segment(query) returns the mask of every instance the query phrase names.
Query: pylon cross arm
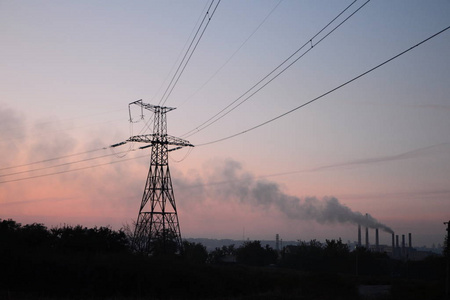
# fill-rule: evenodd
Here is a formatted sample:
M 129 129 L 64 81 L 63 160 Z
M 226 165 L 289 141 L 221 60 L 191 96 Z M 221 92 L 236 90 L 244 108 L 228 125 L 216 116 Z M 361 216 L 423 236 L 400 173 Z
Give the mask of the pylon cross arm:
M 153 144 L 151 145 L 158 144 L 167 144 L 167 145 L 194 147 L 189 141 L 179 138 L 173 136 L 167 135 L 162 136 L 157 134 L 146 134 L 148 135 L 143 135 L 133 136 L 128 139 L 127 142 L 139 142 Z
M 171 111 L 175 109 L 176 108 L 168 107 L 158 106 L 150 104 L 144 103 L 143 104 L 142 99 L 129 103 L 129 106 L 133 104 L 137 105 L 143 108 L 151 111 L 156 113 L 157 112 L 159 111 L 164 114 Z

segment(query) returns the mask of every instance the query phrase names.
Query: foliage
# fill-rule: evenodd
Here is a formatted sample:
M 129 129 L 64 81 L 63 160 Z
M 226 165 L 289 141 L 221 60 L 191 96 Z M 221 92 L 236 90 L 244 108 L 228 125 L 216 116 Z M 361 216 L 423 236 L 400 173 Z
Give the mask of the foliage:
M 49 230 L 43 225 L 35 223 L 23 226 L 19 223 L 12 220 L 0 220 L 0 253 L 11 255 L 13 254 L 42 252 L 51 253 L 74 253 L 79 252 L 95 254 L 106 253 L 115 253 L 128 251 L 128 240 L 123 231 L 115 231 L 107 227 L 101 227 L 87 228 L 79 225 L 75 226 L 65 226 L 53 228 Z
M 138 255 L 130 250 L 128 239 L 123 231 L 115 231 L 107 227 L 64 226 L 48 230 L 44 225 L 35 223 L 23 226 L 12 220 L 0 220 L 0 299 L 201 299 L 358 299 L 357 282 L 392 285 L 392 297 L 400 299 L 420 299 L 439 298 L 444 289 L 445 257 L 433 257 L 419 262 L 391 260 L 385 254 L 372 252 L 360 247 L 351 252 L 341 240 L 326 240 L 324 244 L 314 240 L 307 242 L 299 241 L 298 245 L 284 248 L 280 259 L 276 265 L 277 253 L 268 246 L 263 247 L 259 241 L 248 242 L 237 248 L 233 245 L 217 248 L 207 256 L 206 249 L 202 244 L 184 241 L 182 255 L 166 256 L 154 256 Z M 238 257 L 238 263 L 233 265 L 213 264 L 228 256 Z M 356 268 L 360 274 L 356 282 L 355 275 Z M 204 263 L 207 257 L 209 264 Z
M 188 261 L 192 263 L 199 264 L 205 264 L 208 258 L 208 253 L 205 246 L 199 243 L 191 242 L 187 241 L 183 241 L 183 249 L 182 256 Z
M 343 273 L 356 274 L 389 275 L 392 269 L 387 254 L 372 252 L 363 247 L 358 248 L 351 252 L 346 244 L 343 243 L 341 239 L 336 240 L 326 240 L 324 244 L 316 240 L 312 240 L 308 242 L 300 240 L 297 246 L 289 246 L 284 249 L 280 263 L 281 266 L 288 267 L 311 272 L 324 272 Z
M 262 247 L 262 246 L 260 241 L 247 241 L 240 247 L 236 251 L 236 256 L 237 262 L 247 265 L 254 266 L 264 266 L 276 263 L 277 257 L 277 252 L 269 246 Z
M 50 231 L 54 239 L 54 246 L 58 251 L 67 252 L 74 252 L 101 253 L 125 252 L 128 248 L 128 240 L 124 232 L 120 231 L 117 232 L 107 227 L 95 227 L 90 229 L 78 225 L 74 227 L 68 226 L 53 228 Z
M 225 245 L 221 247 L 222 248 L 217 247 L 212 251 L 209 253 L 207 261 L 210 263 L 215 264 L 221 264 L 225 263 L 225 258 L 228 257 L 234 257 L 236 254 L 236 249 L 234 244 L 230 245 Z
M 443 247 L 443 255 L 449 259 L 450 259 L 450 252 L 449 237 L 450 233 L 449 231 L 445 237 Z
M 150 251 L 151 255 L 156 256 L 172 256 L 181 252 L 180 246 L 178 242 L 176 234 L 172 231 L 167 229 L 163 231 L 150 242 Z
M 324 253 L 325 257 L 334 258 L 343 258 L 348 256 L 350 252 L 348 246 L 342 242 L 342 241 L 339 237 L 339 240 L 328 240 L 327 238 L 324 249 Z
M 299 241 L 297 246 L 289 246 L 284 248 L 281 262 L 280 263 L 282 266 L 295 268 L 298 269 L 308 271 L 318 270 L 318 266 L 320 265 L 320 262 L 323 258 L 323 245 L 318 241 L 314 239 L 309 242 L 303 241 Z

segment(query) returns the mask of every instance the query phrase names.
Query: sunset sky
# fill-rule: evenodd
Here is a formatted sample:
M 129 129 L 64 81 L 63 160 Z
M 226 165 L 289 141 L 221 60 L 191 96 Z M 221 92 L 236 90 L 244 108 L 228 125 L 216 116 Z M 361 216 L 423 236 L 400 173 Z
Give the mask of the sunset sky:
M 450 25 L 450 4 L 448 0 L 357 1 L 323 31 L 319 32 L 354 1 L 278 0 L 243 1 L 221 0 L 191 58 L 164 105 L 178 108 L 167 114 L 169 135 L 186 138 L 197 147 L 170 152 L 170 167 L 183 238 L 274 239 L 277 233 L 285 240 L 333 239 L 357 240 L 357 226 L 339 213 L 368 214 L 399 235 L 412 233 L 414 247 L 442 243 L 446 232 L 443 223 L 450 218 L 450 29 L 364 76 L 289 114 L 263 126 L 226 140 L 215 142 L 259 125 L 322 95 L 417 44 Z M 126 140 L 129 136 L 148 132 L 149 110 L 141 121 L 136 107 L 131 112 L 136 123 L 130 124 L 128 103 L 139 99 L 158 105 L 211 1 L 0 1 L 0 219 L 13 219 L 24 224 L 38 222 L 50 227 L 65 224 L 119 228 L 136 220 L 148 169 L 150 150 L 137 150 L 140 145 L 129 144 L 111 149 L 110 145 Z M 222 118 L 203 129 L 203 124 L 233 102 L 237 104 L 260 87 L 259 91 Z M 297 61 L 268 84 L 271 72 L 293 54 Z M 390 234 L 380 234 L 381 243 L 390 244 Z M 358 11 L 334 31 L 335 27 L 360 7 Z

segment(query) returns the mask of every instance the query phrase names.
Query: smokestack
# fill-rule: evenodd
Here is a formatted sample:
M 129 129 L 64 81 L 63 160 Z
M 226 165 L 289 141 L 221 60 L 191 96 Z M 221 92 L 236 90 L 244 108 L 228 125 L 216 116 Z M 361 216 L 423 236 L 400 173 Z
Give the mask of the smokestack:
M 409 233 L 409 249 L 413 248 L 412 247 L 412 235 L 413 234 Z
M 376 251 L 379 251 L 379 230 L 377 227 L 375 231 L 376 237 Z
M 365 229 L 365 245 L 368 250 L 369 248 L 369 231 L 367 226 Z
M 279 234 L 276 234 L 276 251 L 278 252 L 280 251 L 280 247 Z
M 399 245 L 399 237 L 400 236 L 396 235 L 396 249 L 395 247 L 396 256 L 400 256 Z
M 405 236 L 403 233 L 402 238 L 402 256 L 405 255 Z
M 369 233 L 367 225 L 365 228 L 365 240 L 366 248 L 369 249 Z M 368 215 L 366 212 L 366 219 L 368 219 Z
M 396 234 L 392 233 L 392 257 L 395 257 L 395 235 Z
M 395 249 L 397 249 L 397 252 L 400 247 L 398 244 L 398 233 L 395 237 Z
M 358 224 L 358 245 L 357 243 L 358 247 L 361 247 L 361 226 L 362 225 Z

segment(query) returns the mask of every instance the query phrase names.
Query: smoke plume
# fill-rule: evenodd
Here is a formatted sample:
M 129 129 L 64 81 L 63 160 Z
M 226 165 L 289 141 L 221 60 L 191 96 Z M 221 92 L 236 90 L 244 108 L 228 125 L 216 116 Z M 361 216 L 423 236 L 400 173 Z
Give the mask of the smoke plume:
M 301 198 L 285 194 L 277 183 L 266 180 L 258 179 L 250 173 L 243 171 L 240 163 L 232 160 L 228 160 L 215 167 L 213 171 L 208 177 L 209 179 L 202 185 L 197 185 L 196 188 L 201 189 L 215 199 L 221 199 L 221 201 L 238 201 L 250 205 L 266 208 L 275 208 L 279 210 L 291 219 L 311 220 L 323 224 L 333 224 L 340 223 L 359 224 L 366 227 L 373 228 L 378 228 L 387 232 L 394 233 L 392 229 L 381 223 L 371 216 L 352 210 L 347 206 L 343 204 L 335 197 L 325 197 L 321 199 L 314 197 L 309 197 Z

